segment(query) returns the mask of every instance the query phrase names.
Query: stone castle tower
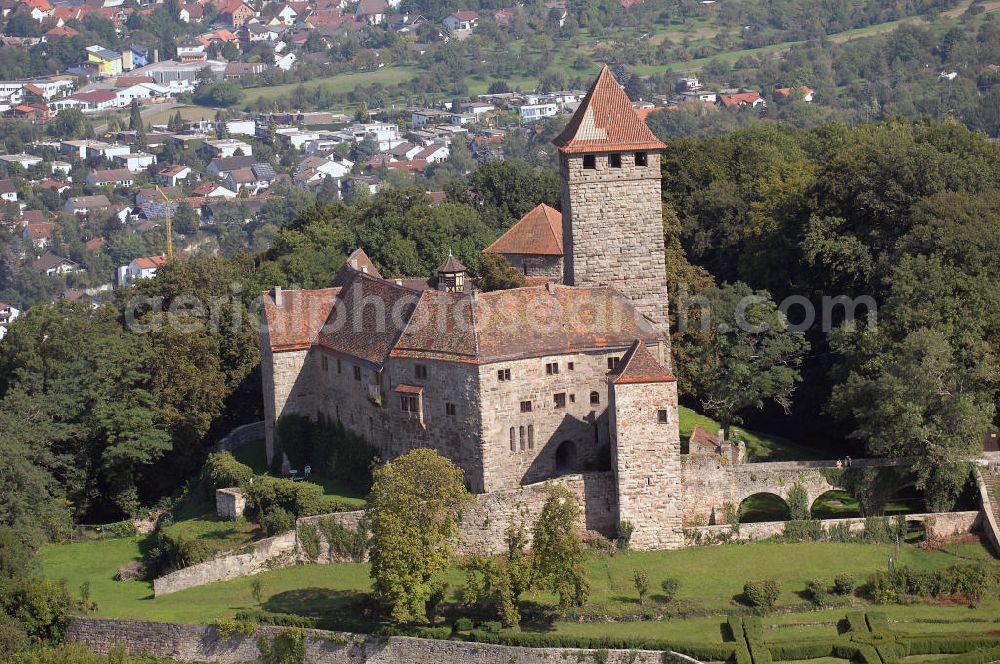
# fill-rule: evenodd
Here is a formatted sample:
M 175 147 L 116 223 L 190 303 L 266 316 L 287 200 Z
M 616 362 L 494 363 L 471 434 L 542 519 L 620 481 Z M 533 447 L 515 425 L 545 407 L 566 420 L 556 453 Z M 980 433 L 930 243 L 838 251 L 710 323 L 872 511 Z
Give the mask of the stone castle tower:
M 562 134 L 553 141 L 560 151 L 564 254 L 564 284 L 575 286 L 613 286 L 631 300 L 639 310 L 663 328 L 666 339 L 668 298 L 665 280 L 664 247 L 661 192 L 660 154 L 665 148 L 639 116 L 622 87 L 606 65 Z M 669 366 L 669 348 L 660 359 Z

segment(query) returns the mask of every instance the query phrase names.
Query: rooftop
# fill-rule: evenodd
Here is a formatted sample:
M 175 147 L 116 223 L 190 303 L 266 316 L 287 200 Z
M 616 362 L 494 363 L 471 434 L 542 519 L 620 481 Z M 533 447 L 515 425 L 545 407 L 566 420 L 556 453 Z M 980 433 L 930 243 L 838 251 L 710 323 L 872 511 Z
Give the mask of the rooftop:
M 543 203 L 537 206 L 530 211 L 495 241 L 485 249 L 483 253 L 563 256 L 562 217 L 559 211 Z

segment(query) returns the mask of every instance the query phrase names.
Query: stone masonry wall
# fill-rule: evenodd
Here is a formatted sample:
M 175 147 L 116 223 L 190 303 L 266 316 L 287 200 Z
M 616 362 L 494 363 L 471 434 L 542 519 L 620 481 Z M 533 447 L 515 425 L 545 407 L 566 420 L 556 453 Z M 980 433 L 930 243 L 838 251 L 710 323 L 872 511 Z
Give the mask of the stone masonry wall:
M 596 169 L 583 169 L 583 155 L 561 155 L 562 204 L 564 243 L 564 284 L 579 286 L 612 285 L 637 304 L 638 308 L 656 322 L 666 326 L 668 295 L 664 277 L 665 269 L 661 190 L 660 160 L 658 152 L 647 153 L 647 166 L 636 165 L 634 152 L 622 152 L 620 168 L 610 168 L 607 154 L 596 154 Z
M 479 381 L 482 392 L 483 414 L 483 452 L 486 491 L 502 490 L 554 478 L 560 472 L 578 472 L 585 469 L 608 469 L 610 444 L 607 413 L 608 391 L 608 358 L 622 358 L 628 348 L 612 348 L 604 350 L 539 357 L 481 365 Z M 557 470 L 556 451 L 564 441 L 569 441 L 575 450 L 576 464 Z M 548 374 L 545 366 L 553 362 L 558 366 L 558 374 Z M 498 374 L 502 370 L 510 370 L 510 380 L 499 381 Z M 555 405 L 555 394 L 565 395 L 565 407 Z M 531 412 L 521 412 L 521 402 L 531 401 Z M 596 403 L 592 403 L 592 393 L 596 393 Z
M 283 415 L 292 413 L 310 416 L 314 416 L 316 412 L 316 385 L 309 360 L 309 351 L 303 350 L 272 353 L 267 345 L 266 336 L 262 334 L 262 380 L 264 392 L 266 446 L 268 463 L 272 461 L 275 442 L 275 422 Z
M 215 496 L 216 502 L 216 513 L 219 518 L 226 520 L 235 520 L 244 514 L 246 504 L 246 500 L 242 491 L 238 488 L 226 488 L 216 490 Z
M 316 664 L 510 664 L 550 664 L 554 662 L 576 662 L 582 664 L 697 664 L 696 660 L 675 653 L 646 651 L 594 651 L 574 649 L 526 648 L 453 641 L 443 641 L 402 637 L 376 637 L 339 632 L 308 630 L 305 637 L 306 661 Z M 217 662 L 223 664 L 260 661 L 258 639 L 278 636 L 284 629 L 276 627 L 260 627 L 251 635 L 236 634 L 222 639 L 213 625 L 195 625 L 87 618 L 77 618 L 69 626 L 66 640 L 84 645 L 93 652 L 106 655 L 117 645 L 123 645 L 130 654 L 147 654 L 189 662 Z
M 563 260 L 561 256 L 546 256 L 522 254 L 503 254 L 506 259 L 520 272 L 527 278 L 548 278 L 560 280 L 563 278 Z
M 684 545 L 681 508 L 682 500 L 680 445 L 677 418 L 677 382 L 660 382 L 656 383 L 616 383 L 611 385 L 612 403 L 611 413 L 613 446 L 612 454 L 615 470 L 619 507 L 619 521 L 630 521 L 634 528 L 629 546 L 637 550 L 652 550 L 678 548 Z M 659 410 L 667 410 L 668 422 L 659 422 Z
M 266 425 L 264 421 L 259 421 L 240 426 L 235 428 L 217 443 L 216 449 L 219 451 L 233 451 L 250 442 L 261 439 L 266 437 Z

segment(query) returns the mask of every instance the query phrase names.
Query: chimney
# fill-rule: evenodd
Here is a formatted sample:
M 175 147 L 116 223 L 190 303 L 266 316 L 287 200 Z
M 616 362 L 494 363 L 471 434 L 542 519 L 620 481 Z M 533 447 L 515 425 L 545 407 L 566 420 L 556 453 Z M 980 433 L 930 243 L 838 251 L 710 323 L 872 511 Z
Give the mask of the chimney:
M 550 281 L 546 283 L 546 288 L 548 292 L 551 296 L 556 294 L 556 290 L 555 283 L 551 281 Z
M 153 51 L 153 64 L 158 63 L 158 49 L 154 48 Z
M 283 306 L 283 294 L 281 286 L 274 286 L 273 296 L 275 304 L 279 308 Z

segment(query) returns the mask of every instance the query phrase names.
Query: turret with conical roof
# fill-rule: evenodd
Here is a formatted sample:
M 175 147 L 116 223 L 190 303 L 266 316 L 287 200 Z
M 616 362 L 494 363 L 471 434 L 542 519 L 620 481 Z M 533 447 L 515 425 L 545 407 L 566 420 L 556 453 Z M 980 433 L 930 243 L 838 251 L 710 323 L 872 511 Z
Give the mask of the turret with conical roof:
M 565 284 L 579 286 L 612 286 L 632 301 L 642 313 L 661 326 L 667 346 L 667 305 L 659 155 L 666 147 L 652 132 L 636 111 L 624 90 L 605 65 L 567 126 L 553 143 L 559 148 L 562 185 L 562 216 Z M 668 346 L 661 355 L 669 368 Z
M 437 267 L 437 289 L 442 291 L 460 293 L 465 291 L 465 278 L 466 268 L 449 250 L 449 256 Z

